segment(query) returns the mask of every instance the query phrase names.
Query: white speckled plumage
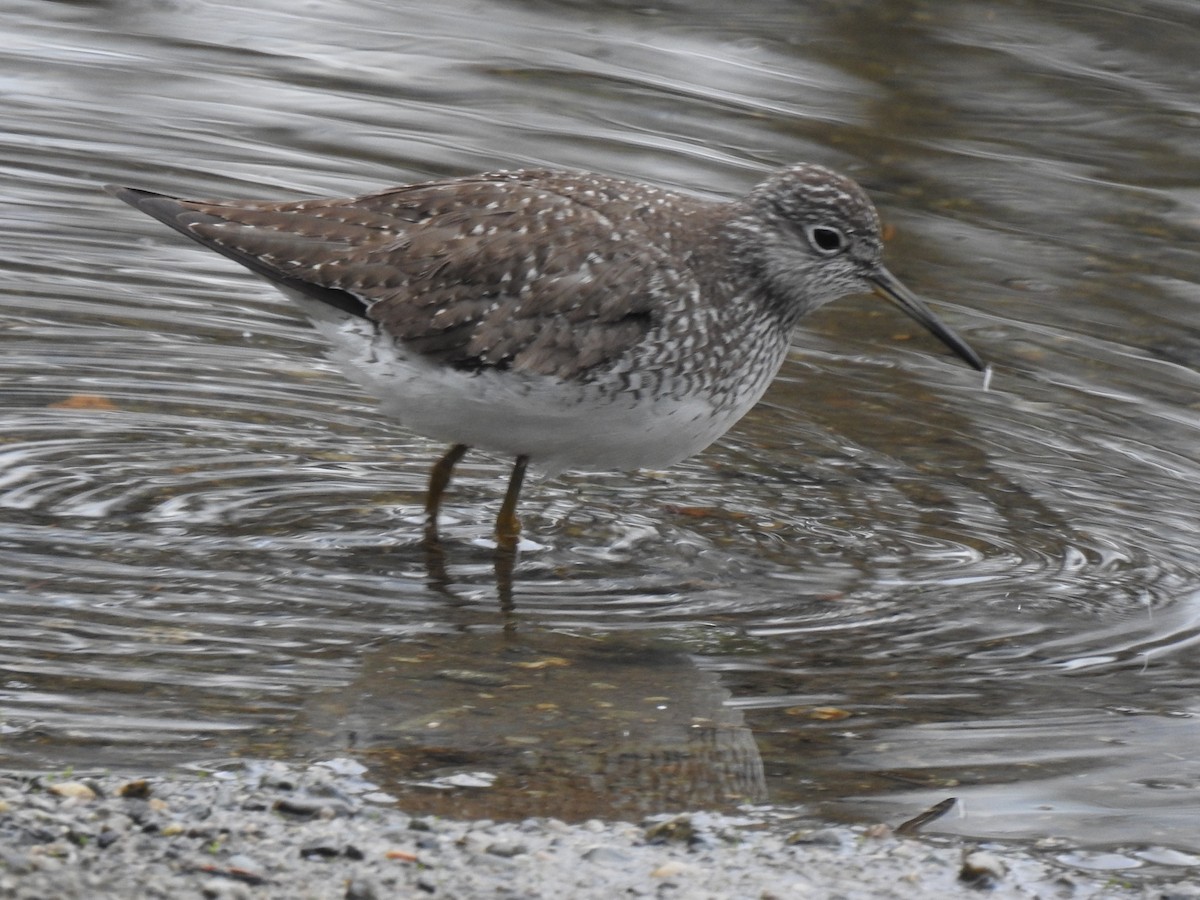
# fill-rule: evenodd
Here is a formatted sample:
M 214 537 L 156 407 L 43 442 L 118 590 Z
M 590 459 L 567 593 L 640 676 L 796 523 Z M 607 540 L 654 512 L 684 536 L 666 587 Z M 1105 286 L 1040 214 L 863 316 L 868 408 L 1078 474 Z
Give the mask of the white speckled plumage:
M 190 201 L 129 189 L 113 189 L 117 197 L 263 276 L 297 301 L 334 346 L 334 356 L 348 376 L 380 400 L 384 410 L 415 431 L 456 445 L 443 464 L 446 477 L 465 446 L 514 456 L 550 470 L 664 467 L 704 449 L 756 404 L 784 360 L 792 327 L 801 316 L 844 294 L 876 290 L 914 316 L 972 365 L 983 368 L 977 356 L 883 268 L 879 220 L 871 202 L 853 181 L 819 166 L 799 165 L 775 173 L 744 198 L 722 203 L 601 175 L 532 169 L 403 186 L 359 197 L 294 201 Z M 429 511 L 435 518 L 441 489 L 435 476 Z M 505 507 L 514 506 L 520 480 L 515 476 Z

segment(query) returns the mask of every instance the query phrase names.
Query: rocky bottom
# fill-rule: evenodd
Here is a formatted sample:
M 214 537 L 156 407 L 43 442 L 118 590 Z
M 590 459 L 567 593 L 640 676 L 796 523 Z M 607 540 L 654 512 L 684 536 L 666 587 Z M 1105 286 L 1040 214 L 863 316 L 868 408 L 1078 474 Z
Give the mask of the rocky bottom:
M 225 898 L 346 898 L 552 898 L 556 900 L 627 897 L 770 900 L 801 898 L 893 898 L 970 896 L 1063 898 L 1122 897 L 1166 899 L 1200 897 L 1191 877 L 1132 880 L 1125 874 L 1077 872 L 1025 848 L 946 839 L 899 837 L 886 827 L 824 827 L 758 808 L 738 817 L 703 814 L 663 817 L 638 824 L 592 821 L 572 826 L 550 818 L 517 822 L 463 821 L 408 815 L 358 777 L 355 764 L 336 761 L 304 768 L 273 764 L 249 765 L 209 775 L 174 774 L 138 779 L 108 774 L 91 777 L 0 774 L 0 897 L 16 900 L 150 898 L 221 900 Z

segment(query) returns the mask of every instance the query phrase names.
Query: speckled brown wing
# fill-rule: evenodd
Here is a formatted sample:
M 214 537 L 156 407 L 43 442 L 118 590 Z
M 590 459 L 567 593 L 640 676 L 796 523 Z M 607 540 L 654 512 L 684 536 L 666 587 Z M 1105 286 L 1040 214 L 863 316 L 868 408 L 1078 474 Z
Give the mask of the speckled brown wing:
M 289 202 L 187 201 L 134 192 L 122 199 L 278 284 L 370 319 L 415 352 L 459 369 L 499 368 L 572 379 L 619 356 L 646 335 L 665 296 L 695 293 L 691 272 L 669 258 L 669 228 L 658 219 L 663 193 L 630 182 L 542 170 L 487 175 L 453 181 L 408 185 L 360 197 Z M 671 205 L 694 203 L 704 202 L 671 194 Z M 620 220 L 609 214 L 615 203 L 622 211 Z

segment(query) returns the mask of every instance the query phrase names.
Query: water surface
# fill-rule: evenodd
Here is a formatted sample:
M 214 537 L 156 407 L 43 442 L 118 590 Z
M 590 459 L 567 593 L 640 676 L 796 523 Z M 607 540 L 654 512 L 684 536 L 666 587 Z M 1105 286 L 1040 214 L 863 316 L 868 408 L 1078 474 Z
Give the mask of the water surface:
M 1200 634 L 1200 115 L 1194 57 L 1200 17 L 1192 3 L 953 2 L 676 4 L 438 3 L 230 4 L 226 2 L 15 4 L 0 61 L 0 243 L 0 422 L 0 765 L 22 769 L 218 767 L 241 757 L 357 758 L 380 787 L 413 808 L 483 816 L 636 816 L 661 810 L 767 804 L 829 818 L 899 822 L 949 795 L 963 805 L 928 829 L 985 837 L 1064 837 L 1071 846 L 1117 845 L 1138 865 L 1191 864 L 1200 812 L 1197 639 Z M 889 265 L 998 367 L 991 389 L 908 321 L 871 298 L 846 300 L 808 319 L 767 399 L 716 447 L 667 472 L 567 476 L 529 486 L 523 506 L 526 539 L 508 589 L 487 543 L 508 462 L 470 456 L 448 500 L 445 553 L 431 558 L 420 543 L 422 490 L 437 448 L 386 421 L 322 357 L 323 344 L 281 296 L 231 264 L 191 246 L 98 191 L 106 180 L 207 196 L 355 192 L 407 180 L 550 162 L 724 196 L 745 190 L 773 166 L 804 159 L 842 168 L 866 184 L 890 224 Z

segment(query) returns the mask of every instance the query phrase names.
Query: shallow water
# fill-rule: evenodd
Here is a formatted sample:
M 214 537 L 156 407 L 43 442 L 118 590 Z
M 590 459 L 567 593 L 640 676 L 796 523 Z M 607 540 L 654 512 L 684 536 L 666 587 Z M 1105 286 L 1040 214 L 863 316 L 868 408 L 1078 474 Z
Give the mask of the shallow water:
M 218 766 L 235 757 L 360 758 L 383 789 L 415 808 L 492 817 L 554 814 L 568 819 L 753 802 L 803 807 L 822 817 L 899 822 L 950 795 L 961 807 L 925 830 L 1200 851 L 1200 665 L 1200 153 L 1195 44 L 1200 18 L 1192 3 L 1034 3 L 994 2 L 597 5 L 538 3 L 239 5 L 220 2 L 17 4 L 7 17 L 11 39 L 0 55 L 0 232 L 7 272 L 0 287 L 0 673 L 0 765 L 16 768 Z M 420 544 L 422 488 L 438 448 L 391 425 L 323 359 L 321 339 L 267 286 L 111 200 L 96 187 L 109 180 L 199 196 L 355 192 L 412 179 L 550 162 L 723 195 L 742 191 L 772 166 L 802 159 L 834 165 L 864 182 L 893 228 L 888 263 L 998 368 L 991 388 L 892 310 L 869 298 L 846 300 L 808 319 L 766 400 L 716 447 L 667 472 L 567 476 L 530 486 L 523 502 L 525 541 L 509 585 L 487 545 L 508 462 L 469 456 L 448 500 L 445 552 L 431 557 Z M 1195 857 L 1125 849 L 1122 860 L 1192 865 Z

